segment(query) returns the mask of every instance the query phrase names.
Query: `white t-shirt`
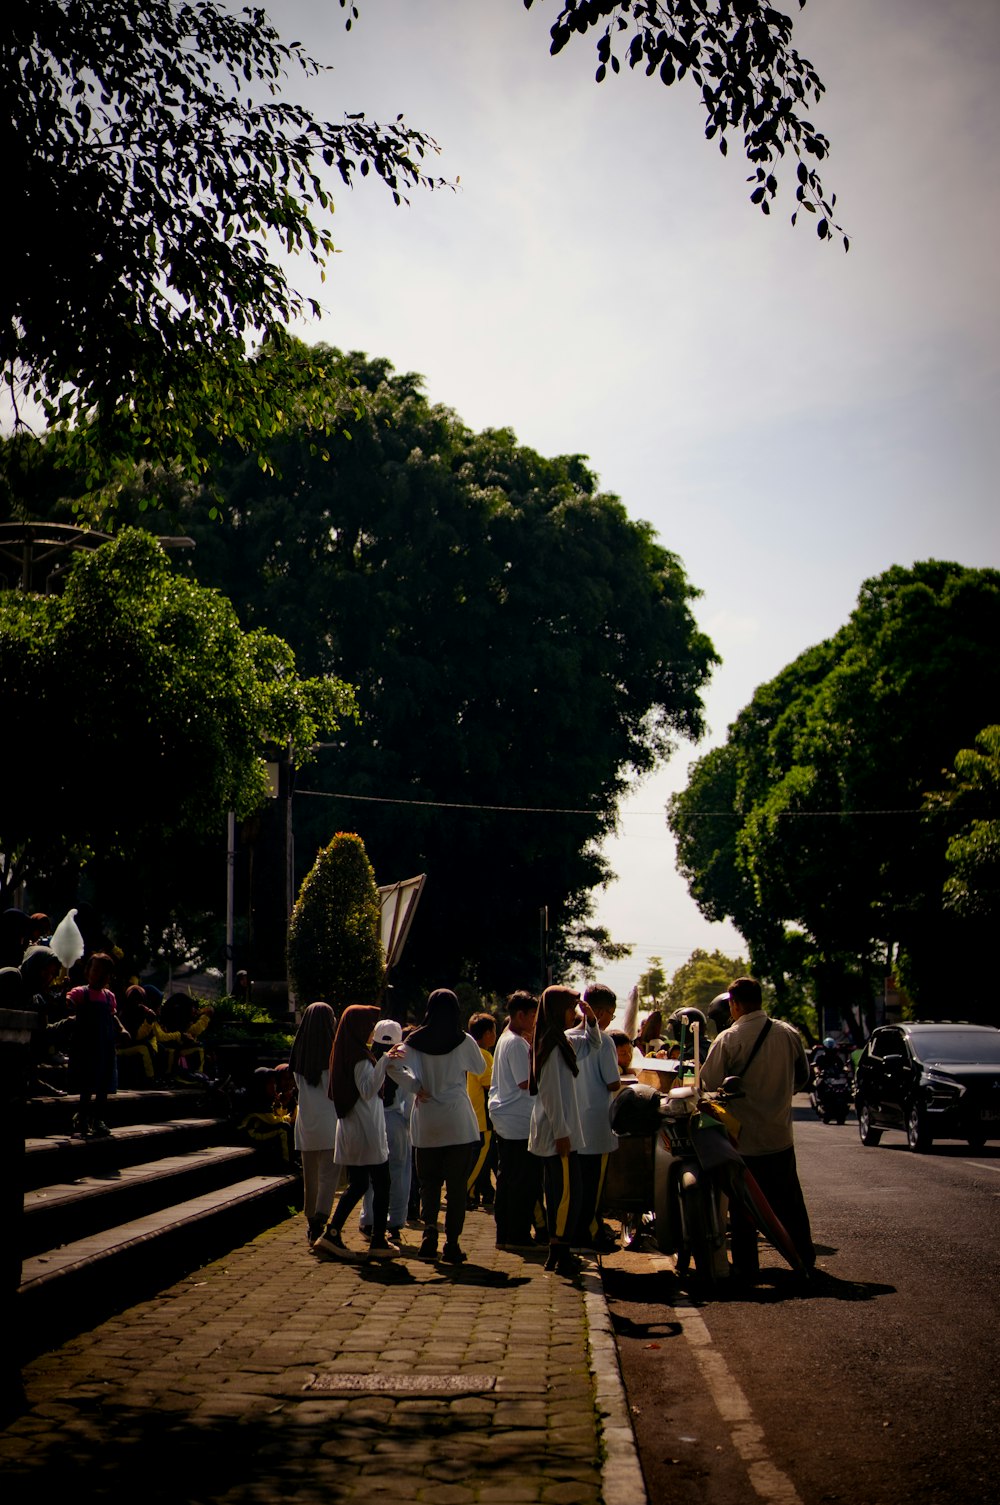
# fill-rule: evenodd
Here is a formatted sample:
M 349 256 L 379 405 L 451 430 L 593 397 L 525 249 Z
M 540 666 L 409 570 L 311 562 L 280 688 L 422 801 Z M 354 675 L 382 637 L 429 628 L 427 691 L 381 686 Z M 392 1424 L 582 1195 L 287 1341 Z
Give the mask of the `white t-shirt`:
M 366 1057 L 356 1064 L 354 1074 L 360 1097 L 347 1114 L 338 1120 L 335 1144 L 335 1159 L 339 1165 L 374 1165 L 386 1162 L 389 1154 L 383 1105 L 378 1093 L 386 1073 L 387 1057 L 383 1056 L 374 1066 Z
M 522 1088 L 519 1084 L 528 1082 L 530 1071 L 530 1046 L 528 1041 L 508 1028 L 500 1035 L 494 1052 L 493 1071 L 488 1097 L 489 1113 L 495 1132 L 502 1138 L 514 1140 L 528 1140 L 532 1108 L 532 1100 L 526 1086 Z
M 306 1078 L 296 1073 L 295 1078 L 298 1095 L 298 1103 L 294 1131 L 294 1147 L 299 1150 L 311 1151 L 333 1149 L 335 1143 L 338 1119 L 334 1103 L 328 1096 L 329 1071 L 325 1069 L 322 1073 L 318 1086 L 309 1084 Z
M 543 1157 L 553 1156 L 558 1153 L 555 1140 L 569 1137 L 571 1151 L 581 1151 L 584 1141 L 576 1093 L 577 1080 L 560 1051 L 554 1050 L 545 1061 L 538 1084 L 538 1091 L 532 1102 L 531 1120 L 528 1138 L 528 1149 L 532 1154 Z
M 415 1148 L 427 1148 L 479 1142 L 479 1129 L 474 1109 L 467 1090 L 467 1073 L 481 1074 L 485 1069 L 485 1059 L 475 1039 L 465 1033 L 460 1044 L 444 1055 L 431 1055 L 403 1045 L 403 1063 L 413 1076 L 426 1099 L 415 1098 L 410 1119 L 411 1140 Z
M 579 1072 L 576 1082 L 576 1093 L 584 1139 L 583 1154 L 600 1155 L 614 1151 L 618 1144 L 618 1139 L 611 1127 L 609 1112 L 613 1094 L 609 1089 L 620 1081 L 616 1050 L 613 1040 L 605 1033 L 601 1033 L 595 1049 L 593 1033 L 581 1025 L 567 1032 L 567 1037 L 577 1053 Z

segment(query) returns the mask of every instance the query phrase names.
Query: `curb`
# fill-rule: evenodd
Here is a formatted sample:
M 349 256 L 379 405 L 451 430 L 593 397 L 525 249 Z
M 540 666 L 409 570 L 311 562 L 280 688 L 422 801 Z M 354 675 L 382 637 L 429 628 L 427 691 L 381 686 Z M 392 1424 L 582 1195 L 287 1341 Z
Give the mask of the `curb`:
M 591 1264 L 582 1276 L 589 1353 L 595 1391 L 595 1400 L 604 1452 L 602 1467 L 602 1492 L 604 1505 L 647 1505 L 648 1497 L 628 1408 L 612 1326 L 599 1270 Z

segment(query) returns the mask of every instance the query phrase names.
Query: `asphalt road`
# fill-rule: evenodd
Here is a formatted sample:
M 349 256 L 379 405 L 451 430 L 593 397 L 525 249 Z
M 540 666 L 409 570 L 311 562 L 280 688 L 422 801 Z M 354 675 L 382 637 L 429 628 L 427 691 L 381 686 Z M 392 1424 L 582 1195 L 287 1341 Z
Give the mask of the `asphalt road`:
M 903 1134 L 887 1130 L 879 1147 L 862 1147 L 853 1113 L 843 1127 L 819 1123 L 804 1097 L 796 1100 L 797 1153 L 821 1268 L 829 1278 L 821 1294 L 802 1295 L 775 1252 L 762 1251 L 763 1283 L 745 1299 L 702 1303 L 676 1280 L 669 1259 L 650 1254 L 622 1254 L 604 1261 L 604 1280 L 650 1499 L 655 1504 L 680 1496 L 703 1505 L 812 1505 L 843 1501 L 858 1505 L 963 1505 L 1000 1499 L 1000 1259 L 1000 1143 L 975 1153 L 959 1142 L 942 1143 L 923 1156 L 908 1151 Z

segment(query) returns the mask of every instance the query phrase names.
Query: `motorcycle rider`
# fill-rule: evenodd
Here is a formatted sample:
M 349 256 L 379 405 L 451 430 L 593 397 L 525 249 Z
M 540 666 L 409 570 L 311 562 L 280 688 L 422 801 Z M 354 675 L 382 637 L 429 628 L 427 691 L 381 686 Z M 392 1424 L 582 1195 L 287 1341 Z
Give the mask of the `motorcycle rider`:
M 812 1055 L 813 1076 L 815 1081 L 825 1075 L 833 1075 L 838 1076 L 846 1073 L 846 1064 L 833 1036 L 828 1036 L 823 1039 L 822 1044 L 816 1047 Z
M 790 1237 L 807 1271 L 811 1272 L 816 1264 L 809 1219 L 797 1173 L 792 1126 L 792 1097 L 809 1086 L 810 1072 L 801 1037 L 793 1026 L 764 1014 L 760 983 L 754 978 L 740 977 L 730 985 L 729 994 L 733 1025 L 715 1037 L 701 1071 L 701 1083 L 712 1091 L 720 1087 L 727 1076 L 740 1076 L 759 1037 L 768 1031 L 742 1081 L 743 1095 L 736 1112 L 741 1122 L 740 1155 Z M 759 1258 L 756 1229 L 746 1212 L 731 1204 L 733 1275 L 753 1284 L 759 1276 Z

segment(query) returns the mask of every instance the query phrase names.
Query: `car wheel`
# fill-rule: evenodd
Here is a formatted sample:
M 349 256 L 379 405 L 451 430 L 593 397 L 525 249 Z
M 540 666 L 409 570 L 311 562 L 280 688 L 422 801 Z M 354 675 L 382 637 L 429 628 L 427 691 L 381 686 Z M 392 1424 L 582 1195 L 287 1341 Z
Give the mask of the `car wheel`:
M 861 1102 L 857 1107 L 857 1112 L 859 1131 L 862 1144 L 866 1146 L 877 1146 L 881 1140 L 881 1131 L 871 1126 L 870 1111 L 867 1104 Z
M 914 1102 L 909 1111 L 907 1122 L 907 1139 L 910 1149 L 917 1153 L 924 1153 L 931 1147 L 932 1137 L 928 1130 L 924 1116 L 918 1103 Z
M 977 1153 L 982 1151 L 985 1147 L 986 1143 L 986 1136 L 980 1133 L 967 1135 L 967 1141 L 970 1148 Z

